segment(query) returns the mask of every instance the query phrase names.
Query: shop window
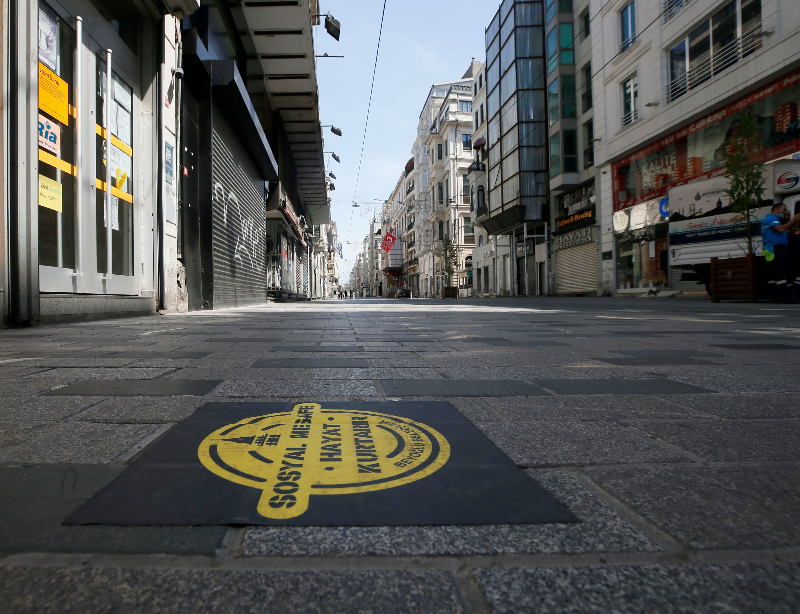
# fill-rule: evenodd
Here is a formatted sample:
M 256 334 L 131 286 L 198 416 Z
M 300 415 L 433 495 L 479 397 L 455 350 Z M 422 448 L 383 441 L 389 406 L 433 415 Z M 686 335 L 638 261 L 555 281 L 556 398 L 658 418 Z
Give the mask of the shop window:
M 575 90 L 575 77 L 572 75 L 562 75 L 562 117 L 567 118 L 572 118 L 576 117 Z
M 555 177 L 561 173 L 561 159 L 560 134 L 558 133 L 550 137 L 550 173 L 551 177 Z
M 622 84 L 623 107 L 622 126 L 624 127 L 638 120 L 638 79 L 636 74 Z
M 133 230 L 134 224 L 132 187 L 135 181 L 133 174 L 133 156 L 132 89 L 112 71 L 111 80 L 111 92 L 107 92 L 107 80 L 106 63 L 99 55 L 96 59 L 96 98 L 97 120 L 104 124 L 96 124 L 96 171 L 96 211 L 97 269 L 98 273 L 108 273 L 108 252 L 107 223 L 111 228 L 111 273 L 115 275 L 133 275 Z M 109 205 L 105 200 L 110 189 L 110 221 L 108 213 Z M 111 166 L 107 175 L 106 165 L 109 158 Z M 111 186 L 106 185 L 106 181 L 109 176 Z M 104 138 L 110 130 L 110 139 Z M 110 152 L 105 149 L 110 144 Z
M 698 25 L 687 37 L 676 44 L 669 52 L 670 84 L 668 90 L 668 100 L 672 101 L 680 97 L 690 90 L 706 82 L 713 76 L 726 70 L 762 47 L 761 30 L 761 7 L 760 0 L 741 0 L 741 11 L 737 10 L 738 3 L 734 0 L 723 7 L 710 17 Z M 740 30 L 742 35 L 738 36 Z
M 621 37 L 620 50 L 623 51 L 627 50 L 636 40 L 635 7 L 635 2 L 632 2 L 620 11 L 621 31 Z
M 559 115 L 558 111 L 559 105 L 559 81 L 557 77 L 548 87 L 548 109 L 549 125 L 554 125 L 558 120 Z
M 69 105 L 75 105 L 74 95 L 73 56 L 76 42 L 74 31 L 47 6 L 39 4 L 39 79 L 48 79 L 59 91 L 67 94 L 65 101 L 52 96 L 39 98 L 38 129 L 38 164 L 39 195 L 38 216 L 39 264 L 52 267 L 75 268 L 75 153 L 74 149 L 75 119 L 69 113 Z M 48 194 L 49 198 L 42 198 L 43 193 Z

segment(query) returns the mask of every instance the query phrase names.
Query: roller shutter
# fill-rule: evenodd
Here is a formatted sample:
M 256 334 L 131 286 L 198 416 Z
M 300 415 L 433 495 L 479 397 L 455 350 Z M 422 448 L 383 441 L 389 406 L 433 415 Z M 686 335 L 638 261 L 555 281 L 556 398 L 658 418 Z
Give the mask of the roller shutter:
M 597 243 L 593 242 L 557 251 L 556 255 L 557 293 L 573 293 L 597 291 Z
M 264 304 L 266 300 L 266 255 L 265 184 L 219 110 L 214 109 L 213 118 L 212 187 L 212 245 L 214 297 L 215 308 Z

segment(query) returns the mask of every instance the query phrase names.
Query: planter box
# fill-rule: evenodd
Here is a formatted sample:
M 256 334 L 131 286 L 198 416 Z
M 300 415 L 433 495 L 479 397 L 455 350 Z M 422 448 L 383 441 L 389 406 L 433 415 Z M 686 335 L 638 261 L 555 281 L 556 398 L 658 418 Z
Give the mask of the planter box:
M 442 298 L 445 299 L 451 298 L 456 300 L 458 297 L 458 288 L 452 287 L 444 287 L 442 290 Z
M 757 300 L 769 298 L 767 263 L 764 258 L 749 255 L 743 257 L 723 259 L 711 258 L 711 294 L 712 302 L 727 299 L 738 299 L 753 302 Z

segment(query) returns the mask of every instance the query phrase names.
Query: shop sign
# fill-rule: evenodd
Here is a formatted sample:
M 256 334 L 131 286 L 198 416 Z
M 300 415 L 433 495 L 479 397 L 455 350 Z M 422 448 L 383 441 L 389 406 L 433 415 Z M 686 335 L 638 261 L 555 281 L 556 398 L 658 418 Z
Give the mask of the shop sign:
M 556 244 L 555 249 L 559 250 L 594 242 L 592 227 L 587 227 L 580 229 L 565 233 L 565 234 L 556 236 Z
M 51 153 L 57 157 L 60 156 L 60 126 L 50 120 L 42 114 L 38 114 L 38 146 L 43 149 Z
M 40 61 L 39 64 L 38 87 L 39 109 L 50 115 L 63 124 L 67 126 L 69 122 L 68 115 L 69 106 L 68 103 L 68 85 L 66 81 L 62 79 Z
M 727 213 L 669 223 L 669 237 L 671 246 L 684 244 L 740 238 L 746 236 L 745 214 L 739 213 Z M 762 207 L 751 212 L 752 217 L 751 221 L 755 230 L 763 219 L 770 213 L 771 207 Z
M 38 176 L 39 185 L 38 194 L 38 205 L 62 213 L 62 186 L 60 183 L 40 174 Z
M 531 244 L 524 245 L 519 242 L 516 246 L 516 252 L 517 256 L 530 255 L 532 250 L 531 248 Z
M 648 200 L 664 198 L 670 188 L 724 175 L 726 171 L 723 161 L 724 155 L 737 138 L 741 115 L 745 112 L 760 119 L 764 127 L 771 126 L 769 145 L 754 156 L 753 160 L 768 162 L 797 152 L 800 142 L 800 122 L 797 115 L 800 107 L 800 69 L 747 96 L 625 157 L 613 165 L 613 199 L 615 212 Z
M 555 221 L 557 231 L 567 230 L 571 228 L 594 222 L 595 218 L 595 207 L 594 206 L 578 211 L 572 214 L 558 217 Z

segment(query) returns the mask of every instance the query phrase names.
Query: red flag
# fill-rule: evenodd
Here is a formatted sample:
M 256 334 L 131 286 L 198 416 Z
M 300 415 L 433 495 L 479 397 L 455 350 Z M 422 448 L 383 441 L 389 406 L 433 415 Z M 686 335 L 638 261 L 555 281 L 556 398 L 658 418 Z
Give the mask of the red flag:
M 387 232 L 381 246 L 384 251 L 388 253 L 390 252 L 397 238 L 393 234 L 393 228 L 390 228 Z

